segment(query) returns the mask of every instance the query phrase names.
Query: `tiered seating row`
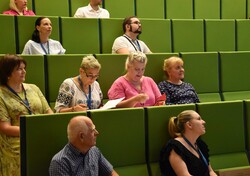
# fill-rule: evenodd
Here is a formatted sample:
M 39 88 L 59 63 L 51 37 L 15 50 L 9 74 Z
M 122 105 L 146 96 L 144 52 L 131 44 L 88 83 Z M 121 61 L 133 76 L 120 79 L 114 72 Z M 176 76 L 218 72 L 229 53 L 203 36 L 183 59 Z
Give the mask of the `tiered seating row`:
M 246 19 L 226 19 L 222 20 L 218 19 L 208 19 L 204 20 L 200 19 L 147 19 L 140 19 L 143 27 L 143 33 L 139 36 L 149 47 L 153 53 L 180 52 L 202 52 L 225 51 L 250 51 L 250 35 L 248 35 L 250 28 L 250 20 Z M 56 17 L 54 16 L 50 18 L 52 22 L 53 30 L 51 38 L 60 41 L 66 50 L 66 54 L 79 54 L 96 53 L 107 54 L 111 53 L 111 49 L 115 38 L 123 34 L 122 27 L 123 18 L 101 19 L 83 19 L 68 17 Z M 1 28 L 0 37 L 2 41 L 8 41 L 4 45 L 0 45 L 0 54 L 11 53 L 22 53 L 25 44 L 31 37 L 31 35 L 34 30 L 34 24 L 37 17 L 17 16 L 16 17 L 12 16 L 0 15 L 0 24 Z
M 239 100 L 250 99 L 250 82 L 248 80 L 248 72 L 250 65 L 250 51 L 235 52 L 188 52 L 174 53 L 148 54 L 148 63 L 146 68 L 145 75 L 153 78 L 157 84 L 166 79 L 162 68 L 164 59 L 174 55 L 182 57 L 184 61 L 185 75 L 185 81 L 191 83 L 195 88 L 202 103 L 203 102 L 231 100 Z M 46 97 L 52 108 L 57 97 L 60 86 L 64 79 L 78 75 L 81 61 L 85 54 L 67 54 L 65 55 L 22 55 L 23 58 L 27 60 L 27 71 L 26 82 L 38 85 Z M 101 54 L 96 54 L 97 58 L 102 66 L 98 80 L 104 95 L 104 99 L 108 99 L 107 92 L 111 85 L 117 78 L 125 73 L 125 62 L 127 55 Z
M 172 19 L 237 19 L 235 18 L 242 19 L 248 18 L 249 14 L 249 0 L 153 0 L 155 1 L 147 0 L 112 0 L 103 0 L 103 7 L 109 11 L 112 18 L 123 18 L 126 16 L 136 15 L 142 18 L 149 18 Z M 84 6 L 88 4 L 90 0 L 28 0 L 29 9 L 33 9 L 34 12 L 38 15 L 43 15 L 72 17 L 78 7 Z M 9 8 L 7 0 L 0 2 L 0 12 L 4 11 Z
M 244 166 L 249 166 L 248 158 L 250 142 L 249 138 L 250 134 L 249 126 L 250 116 L 250 100 L 244 101 L 236 101 L 216 102 L 158 107 L 137 108 L 123 109 L 115 109 L 103 111 L 88 111 L 87 114 L 93 121 L 100 133 L 97 139 L 97 145 L 109 161 L 113 164 L 116 171 L 123 176 L 159 176 L 160 174 L 158 163 L 160 150 L 169 138 L 167 131 L 167 125 L 169 117 L 178 115 L 181 111 L 189 109 L 196 110 L 206 122 L 206 134 L 202 136 L 210 148 L 210 160 L 213 167 L 217 172 L 221 169 Z M 21 117 L 21 149 L 22 173 L 27 176 L 34 175 L 40 176 L 48 175 L 48 169 L 51 158 L 56 153 L 67 143 L 66 127 L 69 120 L 74 116 L 86 113 L 74 113 L 46 115 L 40 115 Z

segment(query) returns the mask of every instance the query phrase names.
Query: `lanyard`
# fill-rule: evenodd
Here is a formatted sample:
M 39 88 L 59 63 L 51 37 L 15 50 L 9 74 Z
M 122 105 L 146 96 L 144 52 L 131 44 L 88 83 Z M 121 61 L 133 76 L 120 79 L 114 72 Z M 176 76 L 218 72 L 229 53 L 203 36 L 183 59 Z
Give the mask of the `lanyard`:
M 142 52 L 141 48 L 139 43 L 138 40 L 136 40 L 133 42 L 133 41 L 131 41 L 132 39 L 129 38 L 128 36 L 125 35 L 123 35 L 132 45 L 137 52 L 138 50 Z M 135 46 L 135 45 L 137 45 Z M 137 48 L 139 48 L 137 49 Z M 137 47 L 136 46 L 137 46 Z
M 50 54 L 49 43 L 49 41 L 47 41 L 47 45 L 48 53 L 41 42 L 40 45 L 41 47 L 45 53 L 46 54 Z
M 89 84 L 88 89 L 89 87 L 89 92 L 88 97 L 84 91 L 83 92 L 87 100 L 87 103 L 88 109 L 91 109 L 91 87 Z M 83 85 L 83 84 L 80 78 L 80 76 L 78 76 L 78 81 L 80 85 L 82 91 Z
M 30 115 L 32 114 L 31 108 L 30 107 L 29 102 L 27 98 L 26 89 L 25 91 L 24 87 L 22 83 L 22 89 L 24 90 L 24 94 L 25 98 L 24 100 L 17 94 L 18 93 L 14 91 L 11 87 L 7 85 L 7 88 L 14 94 L 18 97 L 28 110 Z
M 202 159 L 207 167 L 208 167 L 208 163 L 204 156 L 198 147 L 198 149 L 197 149 L 193 146 L 189 140 L 183 135 L 182 134 L 183 139 L 187 142 L 187 144 L 191 146 L 195 151 L 199 153 L 199 154 L 202 158 Z

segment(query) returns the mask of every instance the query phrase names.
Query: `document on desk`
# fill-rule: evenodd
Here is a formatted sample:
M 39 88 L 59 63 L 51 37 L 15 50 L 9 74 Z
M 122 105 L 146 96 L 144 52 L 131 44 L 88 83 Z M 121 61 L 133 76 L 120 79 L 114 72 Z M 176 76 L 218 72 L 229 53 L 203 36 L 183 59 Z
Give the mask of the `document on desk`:
M 122 101 L 125 97 L 124 97 L 117 99 L 113 100 L 109 100 L 104 106 L 100 108 L 100 110 L 104 110 L 108 109 L 115 108 L 118 103 Z

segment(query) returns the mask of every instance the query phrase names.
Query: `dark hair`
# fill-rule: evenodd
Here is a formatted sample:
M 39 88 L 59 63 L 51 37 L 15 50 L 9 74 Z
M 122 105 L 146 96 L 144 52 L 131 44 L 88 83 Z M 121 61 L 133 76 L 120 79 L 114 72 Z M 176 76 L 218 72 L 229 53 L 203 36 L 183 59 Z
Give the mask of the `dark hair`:
M 35 28 L 32 35 L 32 40 L 38 43 L 40 43 L 40 39 L 39 32 L 36 27 L 41 25 L 41 21 L 45 18 L 48 18 L 46 17 L 41 17 L 37 18 L 37 20 L 35 22 Z
M 11 76 L 11 75 L 15 68 L 20 66 L 21 63 L 24 63 L 26 67 L 27 65 L 27 64 L 25 60 L 21 57 L 16 55 L 13 55 L 7 54 L 0 58 L 0 84 L 3 85 L 7 85 L 8 77 Z
M 130 17 L 126 17 L 123 22 L 123 28 L 124 34 L 126 31 L 126 25 L 131 23 L 131 18 L 138 18 L 135 16 L 128 16 Z

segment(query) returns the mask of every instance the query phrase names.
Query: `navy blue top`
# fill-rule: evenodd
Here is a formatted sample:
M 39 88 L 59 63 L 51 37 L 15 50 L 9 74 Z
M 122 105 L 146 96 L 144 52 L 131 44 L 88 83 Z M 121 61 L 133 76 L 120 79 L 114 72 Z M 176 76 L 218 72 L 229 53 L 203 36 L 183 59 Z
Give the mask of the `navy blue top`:
M 200 102 L 197 94 L 193 86 L 189 83 L 183 82 L 179 85 L 171 83 L 165 80 L 159 83 L 158 86 L 160 90 L 161 94 L 165 93 L 167 98 L 166 99 L 166 105 L 177 104 L 185 104 L 194 103 L 198 103 Z
M 189 173 L 194 176 L 209 176 L 209 171 L 207 166 L 201 156 L 199 158 L 192 153 L 180 142 L 178 140 L 170 139 L 166 145 L 165 145 L 161 151 L 160 158 L 160 167 L 162 175 L 167 176 L 176 176 L 176 175 L 169 161 L 169 156 L 171 151 L 173 150 L 180 156 L 187 166 Z M 207 162 L 208 164 L 209 162 L 208 156 L 209 158 L 208 151 L 209 151 L 207 145 L 200 139 L 197 140 L 197 145 L 200 150 L 204 156 Z

